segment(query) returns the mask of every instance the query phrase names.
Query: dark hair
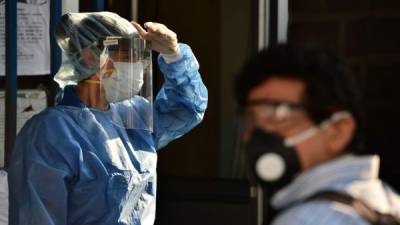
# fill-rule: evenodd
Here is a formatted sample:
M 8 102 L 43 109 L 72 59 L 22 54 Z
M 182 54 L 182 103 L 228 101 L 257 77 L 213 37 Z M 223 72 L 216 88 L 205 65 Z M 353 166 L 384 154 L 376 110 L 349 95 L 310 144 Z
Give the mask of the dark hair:
M 297 79 L 305 83 L 305 92 L 303 98 L 305 107 L 311 118 L 315 123 L 319 123 L 328 118 L 335 112 L 345 110 L 351 113 L 355 119 L 357 124 L 357 128 L 352 142 L 349 146 L 349 151 L 360 155 L 363 151 L 362 125 L 361 92 L 356 83 L 355 78 L 351 72 L 350 68 L 331 51 L 323 49 L 313 48 L 298 47 L 287 45 L 278 45 L 261 51 L 254 57 L 249 60 L 235 78 L 234 85 L 235 96 L 242 110 L 246 105 L 246 101 L 250 91 L 263 82 L 272 77 Z

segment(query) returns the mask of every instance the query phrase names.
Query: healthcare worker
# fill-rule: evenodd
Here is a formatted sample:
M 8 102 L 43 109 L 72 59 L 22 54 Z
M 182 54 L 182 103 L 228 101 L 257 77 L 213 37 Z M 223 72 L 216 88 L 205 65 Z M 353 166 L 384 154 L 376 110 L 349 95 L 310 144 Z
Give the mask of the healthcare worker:
M 63 16 L 55 31 L 56 40 L 66 56 L 66 60 L 54 78 L 63 90 L 58 94 L 56 106 L 47 109 L 30 119 L 18 135 L 9 166 L 10 208 L 10 225 L 83 225 L 87 224 L 106 225 L 123 224 L 148 225 L 153 224 L 155 216 L 156 177 L 157 151 L 173 140 L 188 132 L 202 120 L 207 104 L 207 91 L 198 72 L 199 66 L 190 48 L 184 44 L 178 44 L 176 34 L 163 25 L 149 22 L 145 24 L 145 29 L 136 23 L 128 21 L 109 11 L 98 13 L 69 13 Z M 164 75 L 165 81 L 153 104 L 151 81 L 151 49 L 160 53 L 158 64 Z

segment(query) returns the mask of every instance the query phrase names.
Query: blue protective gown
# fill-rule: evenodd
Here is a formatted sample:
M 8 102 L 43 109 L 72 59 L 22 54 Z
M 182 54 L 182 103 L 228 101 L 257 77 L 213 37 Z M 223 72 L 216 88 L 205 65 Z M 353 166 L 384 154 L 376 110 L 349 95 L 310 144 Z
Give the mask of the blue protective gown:
M 154 133 L 143 130 L 126 130 L 111 123 L 109 113 L 86 107 L 74 93 L 74 87 L 68 85 L 63 91 L 61 101 L 54 107 L 46 109 L 29 120 L 18 135 L 9 168 L 10 208 L 10 225 L 76 225 L 153 224 L 155 215 L 156 178 L 157 150 L 186 133 L 202 120 L 207 104 L 207 91 L 198 72 L 199 66 L 189 47 L 180 43 L 182 58 L 173 64 L 166 64 L 162 57 L 158 59 L 159 66 L 165 77 L 165 82 L 154 102 Z

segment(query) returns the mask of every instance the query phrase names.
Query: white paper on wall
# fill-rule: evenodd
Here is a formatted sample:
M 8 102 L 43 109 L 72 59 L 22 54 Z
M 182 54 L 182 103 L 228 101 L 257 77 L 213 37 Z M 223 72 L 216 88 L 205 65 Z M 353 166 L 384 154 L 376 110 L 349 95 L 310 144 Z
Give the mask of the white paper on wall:
M 9 196 L 7 174 L 4 170 L 0 170 L 0 225 L 8 225 L 8 208 L 9 204 L 8 197 Z
M 50 0 L 18 0 L 17 5 L 17 58 L 18 56 L 17 65 L 17 75 L 46 75 L 50 73 L 50 34 L 49 30 L 50 20 Z M 0 0 L 0 75 L 5 75 L 5 0 Z
M 45 91 L 41 90 L 18 90 L 17 97 L 17 134 L 26 122 L 28 120 L 34 115 L 38 113 L 47 107 L 47 99 Z M 5 126 L 5 92 L 0 90 L 0 167 L 4 167 L 4 148 Z

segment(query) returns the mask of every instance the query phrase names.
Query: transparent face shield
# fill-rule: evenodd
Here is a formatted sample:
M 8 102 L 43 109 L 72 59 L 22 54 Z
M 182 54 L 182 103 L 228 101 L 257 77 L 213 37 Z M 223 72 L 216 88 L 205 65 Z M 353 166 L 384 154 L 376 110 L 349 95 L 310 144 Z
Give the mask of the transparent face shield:
M 99 45 L 101 52 L 99 60 L 100 62 L 100 69 L 97 73 L 101 87 L 101 94 L 109 105 L 109 112 L 112 120 L 116 125 L 128 129 L 139 129 L 153 131 L 153 110 L 152 87 L 152 61 L 151 50 L 146 41 L 138 37 L 129 38 L 121 37 L 107 37 L 100 40 Z

